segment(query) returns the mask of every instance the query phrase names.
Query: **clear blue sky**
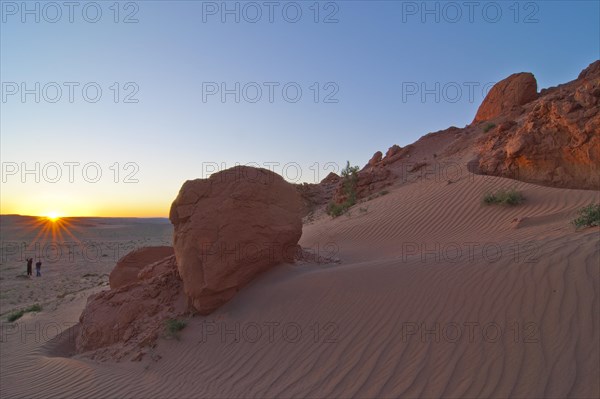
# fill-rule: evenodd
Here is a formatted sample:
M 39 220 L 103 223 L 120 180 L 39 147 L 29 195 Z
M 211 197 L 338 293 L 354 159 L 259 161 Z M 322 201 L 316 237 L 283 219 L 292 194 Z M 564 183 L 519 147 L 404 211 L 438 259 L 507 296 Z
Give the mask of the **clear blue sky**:
M 533 71 L 541 89 L 575 79 L 581 70 L 600 57 L 599 1 L 475 2 L 471 9 L 462 2 L 345 1 L 327 2 L 303 1 L 266 6 L 264 1 L 252 2 L 155 1 L 121 2 L 115 15 L 114 1 L 97 1 L 102 14 L 95 24 L 97 7 L 83 1 L 71 10 L 62 5 L 60 10 L 46 2 L 2 2 L 0 79 L 2 83 L 1 123 L 1 162 L 32 163 L 98 162 L 104 174 L 98 183 L 85 182 L 76 168 L 73 184 L 65 176 L 56 184 L 43 179 L 37 184 L 30 175 L 23 184 L 19 174 L 7 176 L 1 195 L 2 213 L 35 213 L 57 211 L 64 214 L 134 215 L 163 216 L 184 180 L 203 176 L 202 163 L 280 162 L 273 170 L 282 174 L 284 164 L 294 162 L 302 166 L 302 181 L 313 182 L 317 179 L 309 166 L 318 161 L 321 179 L 327 174 L 326 162 L 364 164 L 376 150 L 384 151 L 393 144 L 406 145 L 429 132 L 470 123 L 488 85 L 516 72 Z M 213 87 L 210 81 L 233 88 L 240 82 L 240 103 L 230 93 L 222 103 L 220 94 L 202 96 Z M 402 98 L 407 86 L 435 88 L 438 81 L 440 86 L 439 103 L 432 93 L 422 101 L 420 93 Z M 101 99 L 94 104 L 83 99 L 82 86 L 92 81 L 103 90 Z M 123 184 L 125 162 L 136 162 L 138 183 Z M 22 82 L 31 90 L 40 81 L 39 104 L 31 93 L 21 100 Z M 251 81 L 262 87 L 262 97 L 256 104 L 249 101 L 257 95 L 254 84 L 241 88 Z M 111 165 L 120 162 L 119 183 L 115 183 Z M 266 82 L 278 83 L 271 103 Z M 137 89 L 137 103 L 124 103 L 125 97 Z M 239 8 L 239 24 L 234 14 L 221 15 L 225 8 L 232 9 Z M 56 90 L 53 82 L 62 87 L 62 97 L 55 104 Z M 72 104 L 66 82 L 75 82 Z M 302 98 L 293 104 L 296 86 L 302 89 Z M 26 14 L 22 4 L 33 10 L 38 3 L 39 13 Z M 289 180 L 295 181 L 295 168 L 287 167 Z M 286 100 L 281 87 L 292 82 Z M 114 103 L 115 81 L 119 85 L 118 102 Z M 475 85 L 474 97 L 470 99 L 468 85 Z M 317 103 L 314 82 L 320 83 Z M 88 100 L 96 94 L 91 86 Z M 122 23 L 128 18 L 139 22 Z

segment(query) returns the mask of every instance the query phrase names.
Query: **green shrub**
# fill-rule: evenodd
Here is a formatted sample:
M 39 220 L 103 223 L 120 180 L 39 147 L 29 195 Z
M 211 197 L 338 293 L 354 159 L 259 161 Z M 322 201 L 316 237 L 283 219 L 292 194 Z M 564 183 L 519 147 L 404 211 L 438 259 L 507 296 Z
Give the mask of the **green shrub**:
M 168 337 L 173 337 L 179 340 L 179 332 L 184 329 L 186 325 L 185 321 L 180 320 L 176 319 L 167 319 L 165 322 L 165 335 Z
M 348 160 L 346 167 L 342 170 L 341 175 L 343 179 L 343 191 L 347 198 L 346 202 L 348 202 L 350 207 L 356 203 L 356 188 L 358 181 L 358 176 L 359 166 L 350 166 L 350 162 Z
M 347 160 L 347 166 L 341 171 L 342 181 L 342 191 L 346 198 L 344 202 L 337 204 L 333 202 L 329 203 L 326 209 L 327 214 L 333 217 L 337 217 L 347 212 L 349 208 L 356 204 L 356 188 L 358 181 L 358 176 L 359 166 L 350 166 L 350 162 Z
M 7 319 L 9 322 L 13 322 L 17 320 L 22 317 L 25 313 L 24 310 L 17 310 L 19 311 L 15 311 L 10 314 L 9 315 Z
M 42 310 L 42 309 L 41 305 L 37 304 L 35 304 L 23 309 L 18 310 L 11 312 L 7 318 L 8 322 L 13 322 L 21 318 L 25 313 L 32 312 L 38 312 Z
M 500 204 L 514 206 L 522 203 L 525 199 L 521 192 L 517 191 L 516 189 L 512 189 L 508 190 L 501 189 L 493 193 L 488 193 L 484 195 L 483 202 L 488 205 L 493 204 Z
M 587 227 L 600 226 L 600 204 L 592 204 L 582 208 L 578 210 L 578 216 L 571 222 L 578 228 L 583 227 Z
M 485 125 L 483 129 L 484 132 L 487 133 L 491 130 L 495 128 L 497 126 L 493 123 L 489 123 Z
M 25 309 L 25 312 L 38 312 L 42 310 L 42 306 L 36 303 L 37 304 L 32 305 Z
M 326 210 L 327 214 L 331 216 L 336 217 L 340 216 L 346 212 L 347 208 L 342 204 L 337 204 L 333 202 L 330 202 L 327 207 Z

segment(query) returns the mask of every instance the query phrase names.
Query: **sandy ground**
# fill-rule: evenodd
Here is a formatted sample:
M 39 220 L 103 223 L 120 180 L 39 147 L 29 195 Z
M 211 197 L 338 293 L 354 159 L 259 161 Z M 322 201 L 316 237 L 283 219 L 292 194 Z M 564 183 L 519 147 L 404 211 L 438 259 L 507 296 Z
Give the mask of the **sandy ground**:
M 308 264 L 282 265 L 258 278 L 212 316 L 191 318 L 178 339 L 164 339 L 140 361 L 94 362 L 82 356 L 71 356 L 70 331 L 90 293 L 100 289 L 115 260 L 109 259 L 92 264 L 48 265 L 43 279 L 26 280 L 14 276 L 24 271 L 24 263 L 2 262 L 2 323 L 0 397 L 137 397 L 141 398 L 236 397 L 329 397 L 392 398 L 443 397 L 596 398 L 600 396 L 600 230 L 594 227 L 577 231 L 570 223 L 579 207 L 600 201 L 600 192 L 547 188 L 505 179 L 466 174 L 455 182 L 428 180 L 391 188 L 388 194 L 354 206 L 350 215 L 334 219 L 324 216 L 304 226 L 301 244 L 324 256 L 341 258 L 340 264 Z M 112 239 L 154 245 L 167 237 L 161 225 L 103 228 Z M 484 192 L 502 187 L 520 189 L 527 201 L 518 207 L 487 206 L 480 203 Z M 16 323 L 6 323 L 5 314 L 13 307 L 38 301 L 45 306 L 41 312 L 27 314 Z M 88 227 L 90 236 L 99 235 L 98 227 Z M 55 296 L 62 291 L 73 293 L 61 299 Z M 89 272 L 99 274 L 94 278 L 82 277 Z

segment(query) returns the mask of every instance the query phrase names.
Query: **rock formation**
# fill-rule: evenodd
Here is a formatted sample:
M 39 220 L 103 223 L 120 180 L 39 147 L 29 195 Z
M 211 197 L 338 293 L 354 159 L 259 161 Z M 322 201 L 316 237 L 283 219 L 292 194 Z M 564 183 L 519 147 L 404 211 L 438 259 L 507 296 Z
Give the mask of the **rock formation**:
M 90 352 L 92 357 L 102 359 L 119 359 L 134 352 L 140 353 L 141 348 L 152 345 L 164 329 L 165 319 L 173 318 L 186 312 L 186 302 L 174 255 L 170 255 L 163 259 L 152 263 L 140 269 L 134 281 L 96 294 L 89 297 L 85 308 L 80 316 L 78 332 L 75 341 L 77 353 Z M 168 247 L 148 247 L 132 252 L 120 260 L 119 265 L 126 259 L 140 259 L 151 254 L 166 252 Z M 149 255 L 149 259 L 155 258 Z
M 303 202 L 302 216 L 308 215 L 315 210 L 328 204 L 332 199 L 341 179 L 339 176 L 332 172 L 327 175 L 322 181 L 317 184 L 307 183 L 301 184 L 297 184 L 296 188 Z
M 377 151 L 368 162 L 367 166 L 374 167 L 376 166 L 382 161 L 383 155 L 381 151 Z
M 174 245 L 178 268 L 183 282 L 185 293 L 190 303 L 199 313 L 208 314 L 232 298 L 236 292 L 260 273 L 282 262 L 293 261 L 297 244 L 302 232 L 301 212 L 302 204 L 296 189 L 280 176 L 268 170 L 239 166 L 213 174 L 209 179 L 198 179 L 185 182 L 171 207 L 170 219 L 174 226 Z
M 583 71 L 575 81 L 537 92 L 537 83 L 532 73 L 514 74 L 496 84 L 490 91 L 481 105 L 472 124 L 463 128 L 453 127 L 423 136 L 418 141 L 403 148 L 396 145 L 389 148 L 385 156 L 378 150 L 359 172 L 355 195 L 358 200 L 366 198 L 391 185 L 434 179 L 446 183 L 470 171 L 475 173 L 501 176 L 556 187 L 588 189 L 600 189 L 600 68 L 600 61 L 596 61 Z M 346 196 L 340 179 L 331 200 L 339 204 L 344 202 Z
M 403 156 L 404 152 L 401 147 L 394 145 L 386 152 L 385 158 L 381 151 L 376 151 L 367 164 L 357 173 L 358 177 L 355 188 L 356 194 L 356 199 L 360 199 L 365 198 L 372 194 L 379 192 L 384 188 L 393 184 L 397 177 L 388 165 L 392 164 Z M 333 196 L 333 201 L 339 204 L 344 202 L 348 197 L 344 191 L 342 178 L 337 185 L 335 193 Z
M 381 159 L 377 164 L 369 165 L 358 172 L 358 180 L 356 188 L 357 198 L 363 198 L 375 193 L 392 184 L 395 178 L 391 170 L 384 165 Z
M 110 289 L 113 289 L 121 287 L 138 281 L 138 273 L 145 267 L 155 262 L 160 261 L 169 256 L 174 255 L 174 251 L 173 247 L 167 246 L 158 246 L 156 247 L 144 247 L 133 251 L 121 258 L 111 272 L 109 278 Z
M 516 116 L 509 113 L 498 115 L 496 122 L 498 126 L 480 139 L 478 145 L 480 173 L 514 178 L 520 180 L 559 187 L 587 189 L 600 189 L 600 61 L 596 61 L 580 74 L 579 78 L 573 82 L 543 91 L 538 99 L 525 106 L 521 115 Z
M 424 136 L 416 142 L 403 148 L 394 145 L 386 153 L 384 158 L 378 150 L 358 173 L 356 192 L 357 199 L 368 197 L 388 186 L 427 179 L 437 179 L 442 182 L 452 181 L 449 170 L 459 170 L 458 175 L 470 172 L 506 177 L 529 182 L 558 187 L 585 189 L 600 189 L 600 61 L 596 61 L 583 71 L 576 80 L 556 87 L 542 90 L 538 95 L 536 78 L 530 73 L 513 74 L 495 85 L 490 91 L 481 105 L 472 124 L 463 128 L 454 127 Z M 340 181 L 332 200 L 341 204 L 346 198 Z
M 533 74 L 529 73 L 520 73 L 512 75 L 493 86 L 481 105 L 475 117 L 473 123 L 489 120 L 508 113 L 516 111 L 522 106 L 536 99 L 537 97 L 537 82 Z

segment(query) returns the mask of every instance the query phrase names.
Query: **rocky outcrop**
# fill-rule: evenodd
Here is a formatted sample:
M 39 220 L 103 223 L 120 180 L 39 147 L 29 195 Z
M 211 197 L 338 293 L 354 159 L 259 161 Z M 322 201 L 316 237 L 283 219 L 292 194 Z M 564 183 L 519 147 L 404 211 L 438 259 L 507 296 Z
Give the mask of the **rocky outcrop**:
M 152 346 L 164 329 L 165 319 L 176 317 L 186 312 L 186 300 L 173 254 L 160 261 L 152 263 L 141 269 L 137 281 L 90 296 L 80 318 L 75 344 L 78 353 L 89 353 L 90 357 L 98 359 L 119 359 L 134 353 L 140 355 L 142 348 Z
M 381 163 L 365 168 L 358 173 L 358 180 L 356 188 L 357 198 L 363 198 L 380 191 L 384 188 L 392 184 L 395 178 L 391 170 Z
M 532 73 L 520 73 L 512 75 L 498 83 L 491 89 L 479 109 L 472 124 L 463 128 L 454 127 L 424 136 L 416 142 L 403 148 L 394 145 L 382 156 L 381 152 L 376 152 L 358 175 L 356 190 L 357 199 L 368 197 L 393 184 L 403 184 L 433 178 L 445 183 L 454 179 L 446 175 L 449 170 L 459 170 L 506 177 L 529 182 L 558 187 L 600 190 L 600 62 L 596 61 L 583 71 L 575 81 L 537 92 L 537 83 Z M 340 182 L 332 200 L 341 204 L 347 198 Z
M 371 167 L 375 167 L 376 166 L 382 161 L 383 155 L 381 151 L 377 151 L 368 162 L 367 166 Z
M 520 107 L 536 99 L 538 95 L 537 92 L 537 82 L 533 74 L 529 73 L 514 74 L 494 85 L 479 108 L 473 123 L 490 120 L 495 118 L 501 115 L 505 115 L 512 112 L 518 112 Z
M 331 172 L 318 184 L 305 183 L 296 185 L 295 187 L 301 198 L 303 203 L 303 208 L 301 214 L 302 216 L 306 216 L 313 212 L 320 207 L 324 206 L 330 202 L 334 195 L 340 181 L 340 176 L 336 175 L 335 173 Z
M 399 176 L 393 171 L 393 164 L 403 159 L 407 155 L 410 150 L 410 146 L 403 148 L 397 145 L 394 145 L 386 151 L 385 157 L 380 150 L 374 154 L 366 165 L 357 173 L 358 177 L 355 190 L 357 199 L 362 199 L 379 192 L 385 188 L 395 183 Z M 336 203 L 343 203 L 346 199 L 346 195 L 343 188 L 342 183 L 340 183 L 333 198 Z
M 394 145 L 388 149 L 386 153 L 385 158 L 389 160 L 390 159 L 392 158 L 402 150 L 402 148 L 401 147 L 397 145 Z
M 112 290 L 138 281 L 138 273 L 145 267 L 155 262 L 160 261 L 169 256 L 174 255 L 174 251 L 173 247 L 167 246 L 158 246 L 154 247 L 142 247 L 127 254 L 120 259 L 109 275 L 109 283 Z
M 293 261 L 297 244 L 302 232 L 301 212 L 302 204 L 296 189 L 280 176 L 268 170 L 239 166 L 213 174 L 207 179 L 198 179 L 185 182 L 171 207 L 170 219 L 174 226 L 174 245 L 178 268 L 189 303 L 200 314 L 208 314 L 231 299 L 238 291 L 260 273 L 282 262 Z
M 506 120 L 500 123 L 497 128 L 482 137 L 478 144 L 479 160 L 479 169 L 481 173 L 514 178 L 520 180 L 559 187 L 587 189 L 600 189 L 600 103 L 600 61 L 597 61 L 581 73 L 577 80 L 561 86 L 543 91 L 543 95 L 537 100 L 528 105 L 519 117 L 512 119 L 510 115 L 502 115 Z
M 158 276 L 171 271 L 177 268 L 175 255 L 173 250 L 173 254 L 159 261 L 154 262 L 146 266 L 141 269 L 137 276 L 137 281 L 142 281 L 149 280 L 156 276 Z

